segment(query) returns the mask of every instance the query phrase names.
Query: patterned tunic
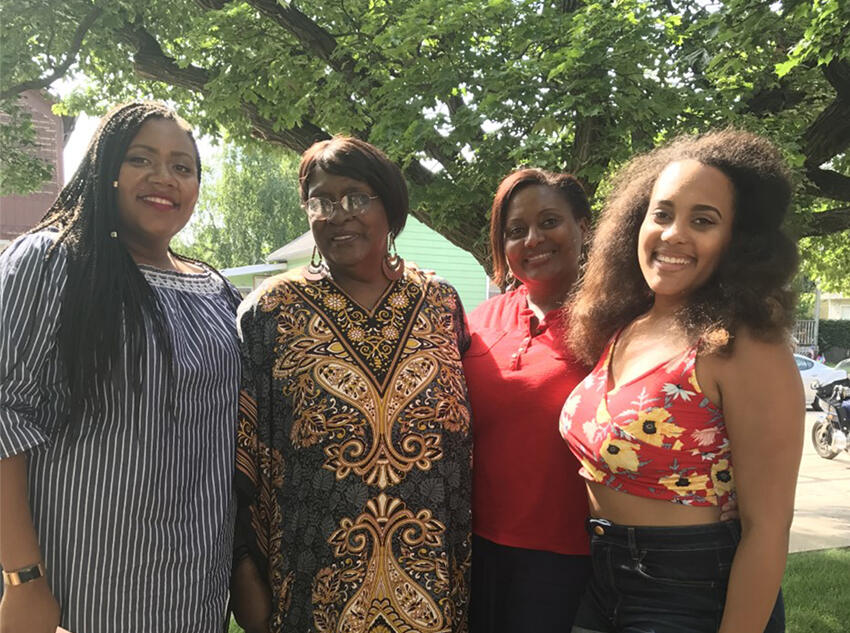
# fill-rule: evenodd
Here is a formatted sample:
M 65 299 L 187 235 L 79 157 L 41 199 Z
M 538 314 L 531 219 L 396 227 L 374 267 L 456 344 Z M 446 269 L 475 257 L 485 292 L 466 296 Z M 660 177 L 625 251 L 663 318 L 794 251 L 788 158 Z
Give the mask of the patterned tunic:
M 469 410 L 460 354 L 469 345 L 463 312 L 456 290 L 439 279 L 409 268 L 402 279 L 392 282 L 371 312 L 363 309 L 328 278 L 311 282 L 292 274 L 271 279 L 240 306 L 239 324 L 244 361 L 237 450 L 237 486 L 240 502 L 237 537 L 270 582 L 273 597 L 272 632 L 466 632 L 470 552 L 471 435 Z
M 0 258 L 0 459 L 27 452 L 29 498 L 50 584 L 60 606 L 62 626 L 76 633 L 190 633 L 211 633 L 223 630 L 228 594 L 234 512 L 232 488 L 235 422 L 240 368 L 234 316 L 237 294 L 212 271 L 189 275 L 140 267 L 163 309 L 175 356 L 170 385 L 162 356 L 148 326 L 148 353 L 144 359 L 122 357 L 117 372 L 120 378 L 83 404 L 83 426 L 76 436 L 65 426 L 68 394 L 58 350 L 59 313 L 67 277 L 65 252 L 61 246 L 48 261 L 44 258 L 55 237 L 48 231 L 18 238 Z

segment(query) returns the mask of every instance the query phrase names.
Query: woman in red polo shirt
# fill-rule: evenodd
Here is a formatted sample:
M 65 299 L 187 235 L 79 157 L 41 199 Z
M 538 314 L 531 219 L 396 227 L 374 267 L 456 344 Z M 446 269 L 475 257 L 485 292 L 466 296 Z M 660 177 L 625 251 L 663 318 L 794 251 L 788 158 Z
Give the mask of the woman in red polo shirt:
M 508 175 L 500 184 L 493 201 L 490 232 L 495 282 L 509 291 L 487 301 L 469 315 L 472 345 L 463 358 L 474 422 L 472 630 L 477 633 L 531 631 L 539 633 L 568 631 L 590 572 L 589 547 L 583 523 L 588 511 L 584 486 L 577 472 L 577 463 L 559 437 L 557 421 L 564 400 L 589 370 L 562 349 L 564 335 L 560 309 L 578 274 L 580 257 L 589 226 L 590 210 L 586 194 L 575 177 L 528 168 Z

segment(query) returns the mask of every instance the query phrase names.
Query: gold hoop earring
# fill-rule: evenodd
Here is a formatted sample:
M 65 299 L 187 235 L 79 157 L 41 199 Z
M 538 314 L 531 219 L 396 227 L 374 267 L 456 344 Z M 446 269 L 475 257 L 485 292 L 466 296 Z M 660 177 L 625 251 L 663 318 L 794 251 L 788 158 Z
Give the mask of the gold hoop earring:
M 404 260 L 398 255 L 394 240 L 394 236 L 391 231 L 387 237 L 387 252 L 382 261 L 382 269 L 383 273 L 388 280 L 393 281 L 400 279 L 404 273 Z
M 310 262 L 304 269 L 303 276 L 307 281 L 317 281 L 325 277 L 328 269 L 318 248 L 314 244 Z

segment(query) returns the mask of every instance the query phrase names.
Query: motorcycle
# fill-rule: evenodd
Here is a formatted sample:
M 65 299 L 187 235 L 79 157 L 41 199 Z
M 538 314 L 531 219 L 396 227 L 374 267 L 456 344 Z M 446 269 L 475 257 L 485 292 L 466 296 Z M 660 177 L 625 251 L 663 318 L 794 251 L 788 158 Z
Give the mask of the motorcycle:
M 816 452 L 821 458 L 832 459 L 843 451 L 850 451 L 850 379 L 842 379 L 822 386 L 816 381 L 812 385 L 816 393 L 816 401 L 822 411 L 813 425 L 811 438 Z

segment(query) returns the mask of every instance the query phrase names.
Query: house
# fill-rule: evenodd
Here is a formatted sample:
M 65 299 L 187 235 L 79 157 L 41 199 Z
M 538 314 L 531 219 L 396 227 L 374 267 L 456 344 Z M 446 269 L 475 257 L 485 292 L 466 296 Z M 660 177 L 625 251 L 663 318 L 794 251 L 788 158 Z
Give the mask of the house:
M 820 318 L 826 320 L 850 320 L 850 298 L 837 293 L 821 293 L 820 298 Z
M 36 131 L 36 155 L 48 162 L 53 168 L 53 177 L 42 185 L 39 191 L 26 195 L 16 195 L 0 197 L 0 250 L 38 223 L 55 200 L 64 183 L 63 164 L 63 148 L 68 135 L 73 127 L 73 118 L 64 119 L 52 113 L 52 100 L 45 92 L 34 90 L 27 90 L 20 95 L 21 104 L 29 111 Z
M 487 298 L 499 292 L 492 284 L 484 269 L 470 253 L 453 244 L 447 239 L 412 216 L 408 216 L 405 228 L 396 240 L 397 252 L 409 263 L 413 263 L 423 269 L 431 270 L 455 286 L 468 313 Z M 229 279 L 244 293 L 249 292 L 265 279 L 285 270 L 294 270 L 307 265 L 312 255 L 314 244 L 312 233 L 308 231 L 267 256 L 267 265 L 247 266 L 222 270 L 222 274 Z

